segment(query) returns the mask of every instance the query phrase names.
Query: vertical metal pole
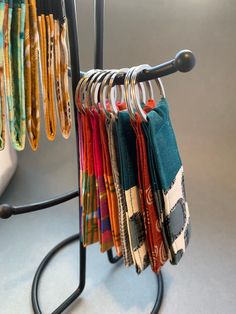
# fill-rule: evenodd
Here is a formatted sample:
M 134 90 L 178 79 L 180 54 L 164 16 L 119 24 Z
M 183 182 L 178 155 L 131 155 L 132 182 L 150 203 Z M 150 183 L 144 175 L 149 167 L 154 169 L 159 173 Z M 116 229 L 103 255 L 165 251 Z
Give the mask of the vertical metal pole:
M 77 154 L 78 184 L 79 187 L 80 175 L 79 148 L 78 127 L 77 112 L 76 105 L 74 102 L 74 97 L 77 85 L 80 79 L 80 62 L 79 55 L 78 28 L 77 17 L 76 4 L 76 0 L 65 0 L 66 13 L 67 17 L 68 25 L 68 29 L 70 48 L 72 83 L 73 96 L 74 112 L 75 127 L 76 137 Z M 86 251 L 80 240 L 80 287 L 83 291 L 85 285 L 86 267 Z M 80 207 L 80 197 L 79 199 L 79 209 Z
M 80 181 L 80 172 L 79 153 L 78 131 L 77 110 L 74 101 L 75 90 L 80 78 L 80 66 L 79 53 L 78 32 L 77 17 L 76 4 L 76 0 L 65 0 L 66 13 L 67 17 L 70 48 L 71 65 L 72 83 L 74 110 L 75 127 L 76 137 L 77 154 L 78 174 L 78 186 Z M 75 292 L 56 309 L 52 314 L 57 314 L 61 313 L 72 303 L 77 299 L 84 289 L 85 285 L 86 275 L 86 250 L 83 246 L 80 240 L 80 282 L 78 287 Z M 79 203 L 79 209 L 80 207 L 80 201 Z
M 104 4 L 105 0 L 94 0 L 94 11 L 95 31 L 95 57 L 94 68 L 97 69 L 103 69 L 103 54 L 104 34 Z

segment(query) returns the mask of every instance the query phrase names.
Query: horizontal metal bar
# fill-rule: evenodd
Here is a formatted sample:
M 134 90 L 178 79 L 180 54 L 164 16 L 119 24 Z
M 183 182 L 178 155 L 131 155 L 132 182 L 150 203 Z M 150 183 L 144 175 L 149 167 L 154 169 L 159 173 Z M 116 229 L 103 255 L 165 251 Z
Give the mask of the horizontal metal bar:
M 191 71 L 194 67 L 196 63 L 196 59 L 193 53 L 189 50 L 181 50 L 181 51 L 177 53 L 175 58 L 171 60 L 156 66 L 152 67 L 151 68 L 140 72 L 137 77 L 137 81 L 140 82 L 151 80 L 169 75 L 179 71 L 180 72 L 187 72 Z M 124 84 L 125 74 L 121 74 L 116 76 L 116 78 L 114 82 L 114 85 L 122 85 Z M 87 72 L 80 72 L 80 76 L 83 77 L 86 73 Z
M 37 211 L 55 206 L 68 201 L 77 197 L 79 197 L 79 191 L 74 191 L 50 200 L 49 200 L 33 204 L 20 206 L 13 206 L 5 204 L 1 205 L 0 206 L 0 218 L 5 219 L 7 219 L 14 215 L 17 215 L 24 214 L 32 212 Z

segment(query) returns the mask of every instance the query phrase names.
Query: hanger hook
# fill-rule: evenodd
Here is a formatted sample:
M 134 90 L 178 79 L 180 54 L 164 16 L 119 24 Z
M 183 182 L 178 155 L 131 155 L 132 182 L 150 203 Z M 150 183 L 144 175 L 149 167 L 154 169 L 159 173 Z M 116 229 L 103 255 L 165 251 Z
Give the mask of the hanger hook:
M 110 88 L 109 87 L 109 84 L 110 80 L 113 75 L 118 73 L 120 71 L 118 70 L 110 70 L 110 72 L 103 77 L 103 79 L 100 90 L 100 101 L 103 106 L 104 111 L 107 117 L 108 118 L 112 117 L 111 116 L 110 112 L 107 110 L 106 101 L 109 100 L 108 93 L 108 88 L 107 91 L 107 96 L 106 93 L 106 87 Z M 111 105 L 110 101 L 109 104 Z
M 116 87 L 117 85 L 116 85 L 114 85 L 115 78 L 120 74 L 125 74 L 127 73 L 129 69 L 127 68 L 123 68 L 112 74 L 109 81 L 108 94 L 108 99 L 111 106 L 111 109 L 113 113 L 116 118 L 118 117 L 118 113 L 119 111 L 116 105 L 116 101 L 112 96 L 112 88 Z M 122 88 L 124 88 L 123 85 L 118 85 L 120 88 L 121 88 L 121 92 L 122 94 Z M 123 100 L 123 95 L 121 95 L 121 103 Z
M 147 121 L 146 114 L 143 110 L 142 107 L 140 100 L 140 98 L 138 102 L 137 92 L 136 94 L 137 77 L 138 73 L 151 67 L 147 64 L 143 64 L 145 65 L 140 65 L 136 67 L 135 68 L 132 72 L 131 77 L 131 97 L 135 107 L 137 111 L 140 115 L 143 121 Z
M 127 106 L 130 117 L 133 120 L 135 120 L 135 112 L 133 106 L 133 101 L 131 97 L 131 86 L 130 84 L 131 76 L 136 67 L 131 67 L 127 72 L 125 76 L 124 82 L 125 92 L 125 99 Z
M 98 112 L 100 111 L 99 104 L 100 101 L 101 103 L 101 99 L 99 99 L 99 91 L 101 87 L 101 81 L 105 75 L 110 71 L 108 70 L 100 70 L 100 73 L 97 77 L 96 75 L 96 79 L 92 87 L 91 88 L 91 96 L 93 107 L 94 105 Z
M 83 109 L 82 104 L 82 99 L 81 95 L 82 87 L 84 82 L 87 78 L 88 77 L 93 73 L 96 71 L 94 70 L 89 70 L 89 71 L 85 73 L 85 74 L 79 81 L 76 88 L 75 95 L 75 103 L 77 107 L 77 110 L 81 113 Z

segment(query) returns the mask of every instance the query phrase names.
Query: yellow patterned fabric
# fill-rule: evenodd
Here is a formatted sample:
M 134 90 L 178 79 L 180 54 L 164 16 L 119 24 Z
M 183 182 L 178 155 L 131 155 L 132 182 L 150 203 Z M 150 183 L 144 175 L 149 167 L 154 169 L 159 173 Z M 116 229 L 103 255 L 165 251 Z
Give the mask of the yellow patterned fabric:
M 68 73 L 69 57 L 67 44 L 66 40 L 67 28 L 67 22 L 65 21 L 61 26 L 60 40 L 61 56 L 60 60 L 61 74 L 61 84 L 63 99 L 63 107 L 64 121 L 64 125 L 61 125 L 61 129 L 63 137 L 67 139 L 70 135 L 71 134 L 72 122 L 71 110 L 70 97 L 69 88 Z
M 42 92 L 43 110 L 44 109 L 45 121 L 46 131 L 47 129 L 47 125 L 48 125 L 46 117 L 46 115 L 48 104 L 48 91 L 47 72 L 47 58 L 46 39 L 46 32 L 45 19 L 45 15 L 40 15 L 42 16 L 38 16 L 38 29 L 39 33 L 40 53 L 40 62 L 41 66 Z
M 61 132 L 64 138 L 68 139 L 71 133 L 72 123 L 71 109 L 70 100 L 69 86 L 68 75 L 68 67 L 69 61 L 67 44 L 66 39 L 67 29 L 67 25 L 66 21 L 61 25 L 59 20 L 55 20 L 54 22 L 55 38 L 54 42 L 55 64 L 55 72 L 56 88 L 56 92 L 57 108 L 60 126 Z
M 42 78 L 42 90 L 45 125 L 47 138 L 51 141 L 55 140 L 56 132 L 56 118 L 54 106 L 54 92 L 55 94 L 54 85 L 54 54 L 53 50 L 54 44 L 53 45 L 54 37 L 54 22 L 52 17 L 43 15 L 38 16 L 38 21 L 39 33 L 41 58 Z
M 60 125 L 62 135 L 65 127 L 65 116 L 63 110 L 63 97 L 62 93 L 61 76 L 61 70 L 60 66 L 61 62 L 60 40 L 60 25 L 58 20 L 55 20 L 54 23 L 55 34 L 54 49 L 55 72 L 56 90 L 56 94 L 57 108 Z
M 48 107 L 47 107 L 45 112 L 46 118 L 46 127 L 48 139 L 52 141 L 55 139 L 56 133 L 56 122 L 55 105 L 54 101 L 55 91 L 54 83 L 55 85 L 54 70 L 54 22 L 53 15 L 49 15 L 45 17 L 47 18 L 46 19 L 47 43 L 47 66 L 46 71 L 47 69 L 48 83 Z

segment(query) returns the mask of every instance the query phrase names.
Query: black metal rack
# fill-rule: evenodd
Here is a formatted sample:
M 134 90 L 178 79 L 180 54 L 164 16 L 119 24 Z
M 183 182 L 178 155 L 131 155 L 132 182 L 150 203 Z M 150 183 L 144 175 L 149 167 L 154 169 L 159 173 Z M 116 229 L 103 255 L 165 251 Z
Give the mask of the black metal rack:
M 68 27 L 70 47 L 71 57 L 71 69 L 70 73 L 72 80 L 72 89 L 74 94 L 80 78 L 83 74 L 80 70 L 79 50 L 78 31 L 76 8 L 76 0 L 64 0 L 66 10 L 66 14 L 68 18 Z M 188 72 L 195 66 L 195 58 L 193 54 L 190 50 L 183 50 L 178 53 L 174 59 L 141 72 L 136 79 L 140 82 L 169 75 L 178 71 L 183 72 Z M 39 203 L 23 206 L 0 205 L 0 218 L 7 219 L 14 215 L 24 214 L 48 208 L 70 200 L 79 196 L 79 188 L 77 190 L 50 200 Z M 80 234 L 78 233 L 66 239 L 53 248 L 43 260 L 38 268 L 33 281 L 31 295 L 33 309 L 35 314 L 42 314 L 38 299 L 38 289 L 41 276 L 45 268 L 53 257 L 64 247 L 80 239 Z M 94 0 L 95 24 L 95 59 L 94 68 L 103 69 L 103 42 L 104 20 L 104 0 Z M 85 288 L 86 276 L 86 250 L 80 240 L 80 278 L 78 287 L 71 296 L 70 296 L 51 314 L 59 314 L 65 311 L 81 294 Z M 158 314 L 163 296 L 163 284 L 162 273 L 156 274 L 158 289 L 155 304 L 151 314 Z M 108 250 L 107 254 L 109 262 L 113 264 L 117 263 L 121 259 L 113 256 L 112 250 Z M 115 80 L 114 84 L 123 84 L 124 80 L 124 75 L 118 75 Z M 75 104 L 74 103 L 75 121 L 75 128 L 78 129 L 77 121 L 76 117 L 77 113 Z M 77 157 L 79 158 L 79 148 L 77 144 Z M 78 135 L 76 131 L 77 142 L 78 144 Z M 79 160 L 78 161 L 78 171 L 79 169 Z

